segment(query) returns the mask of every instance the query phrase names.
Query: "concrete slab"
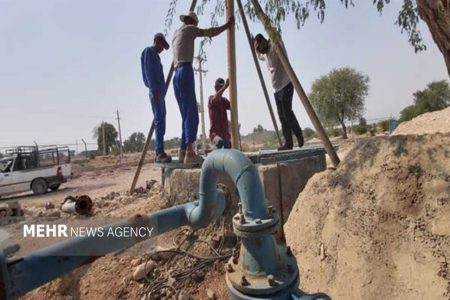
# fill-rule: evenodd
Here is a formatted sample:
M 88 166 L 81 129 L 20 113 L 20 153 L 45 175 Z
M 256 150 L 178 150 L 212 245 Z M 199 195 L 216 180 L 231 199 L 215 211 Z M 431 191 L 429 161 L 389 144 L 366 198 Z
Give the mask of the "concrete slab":
M 315 173 L 326 170 L 325 152 L 321 152 L 316 155 L 299 159 L 289 160 L 266 165 L 257 164 L 259 172 L 265 191 L 267 204 L 276 208 L 280 214 L 284 225 L 292 209 L 299 194 L 304 188 L 307 182 Z M 164 174 L 165 180 L 165 185 L 164 189 L 171 205 L 175 205 L 192 201 L 198 192 L 199 183 L 200 169 L 166 169 Z M 239 200 L 233 182 L 226 176 L 221 176 L 217 182 L 227 189 L 229 201 L 228 208 L 235 210 Z

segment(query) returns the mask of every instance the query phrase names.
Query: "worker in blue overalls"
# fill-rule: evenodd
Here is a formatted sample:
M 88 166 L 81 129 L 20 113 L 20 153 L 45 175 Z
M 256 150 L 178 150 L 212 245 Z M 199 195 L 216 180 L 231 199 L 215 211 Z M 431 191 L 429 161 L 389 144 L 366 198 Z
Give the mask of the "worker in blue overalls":
M 193 12 L 189 12 L 189 14 L 180 16 L 180 20 L 184 23 L 174 34 L 172 45 L 174 56 L 174 66 L 176 69 L 173 82 L 175 95 L 178 103 L 182 118 L 182 130 L 181 143 L 179 157 L 180 162 L 198 164 L 202 162 L 202 158 L 195 153 L 194 144 L 196 140 L 199 120 L 195 88 L 194 72 L 192 65 L 194 54 L 194 42 L 197 37 L 214 37 L 228 29 L 234 24 L 234 17 L 230 18 L 227 23 L 219 27 L 206 29 L 201 29 L 197 27 L 198 23 L 198 16 Z
M 149 89 L 150 100 L 154 117 L 154 121 L 156 141 L 156 148 L 155 146 L 156 157 L 155 161 L 162 163 L 170 163 L 172 160 L 170 156 L 165 153 L 164 148 L 164 138 L 166 127 L 166 110 L 165 101 L 166 89 L 163 68 L 159 55 L 164 49 L 169 50 L 169 45 L 162 33 L 157 33 L 154 37 L 153 46 L 144 49 L 141 56 L 141 64 L 143 79 L 145 84 Z

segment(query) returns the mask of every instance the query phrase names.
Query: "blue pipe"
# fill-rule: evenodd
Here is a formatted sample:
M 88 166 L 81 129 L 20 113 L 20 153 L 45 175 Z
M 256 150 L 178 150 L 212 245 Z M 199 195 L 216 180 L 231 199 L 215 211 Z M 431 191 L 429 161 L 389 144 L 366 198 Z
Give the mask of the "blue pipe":
M 233 149 L 229 150 L 222 149 L 213 151 L 208 157 L 203 164 L 200 180 L 199 197 L 200 195 L 199 205 L 189 212 L 188 216 L 190 225 L 195 228 L 200 228 L 205 227 L 212 221 L 212 208 L 216 205 L 223 205 L 215 203 L 217 196 L 217 179 L 220 174 L 224 175 L 228 175 L 235 184 L 241 200 L 244 216 L 250 219 L 262 219 L 266 217 L 267 211 L 263 187 L 256 168 L 249 158 L 239 151 Z
M 233 224 L 242 241 L 239 261 L 234 256 L 229 263 L 229 267 L 237 269 L 234 273 L 227 273 L 227 282 L 233 299 L 320 299 L 295 292 L 298 281 L 298 271 L 294 257 L 287 258 L 285 245 L 277 245 L 272 235 L 277 219 L 268 213 L 262 184 L 255 166 L 245 155 L 236 150 L 217 150 L 210 154 L 203 164 L 200 180 L 199 200 L 159 211 L 146 216 L 139 215 L 129 220 L 103 227 L 104 229 L 130 227 L 152 227 L 157 230 L 155 236 L 186 225 L 196 228 L 206 227 L 212 220 L 223 213 L 225 202 L 223 192 L 215 187 L 220 174 L 229 176 L 235 184 L 241 200 L 242 210 L 233 218 Z M 5 255 L 0 250 L 0 299 L 9 299 L 16 298 L 39 286 L 44 284 L 100 257 L 112 252 L 125 249 L 143 240 L 142 238 L 128 238 L 110 237 L 106 238 L 90 237 L 80 237 L 61 242 L 32 254 L 13 261 L 7 261 Z M 284 278 L 291 278 L 284 283 L 281 289 L 274 289 L 275 294 L 266 298 L 267 284 L 265 278 L 270 275 L 275 278 L 285 272 L 287 261 L 292 268 Z M 244 288 L 238 284 L 235 275 L 241 274 L 242 269 L 242 275 L 249 275 L 249 282 L 255 286 Z M 79 250 L 83 253 L 78 256 L 70 255 L 70 251 Z M 236 223 L 241 217 L 246 219 L 242 222 Z M 239 287 L 238 291 L 233 286 Z M 269 227 L 265 226 L 268 221 Z
M 128 248 L 145 239 L 146 238 L 134 238 L 106 237 L 102 238 L 90 236 L 91 237 L 78 237 L 57 243 L 49 247 L 34 252 L 30 255 L 20 258 L 11 262 L 6 262 L 3 256 L 1 264 L 5 264 L 8 271 L 8 276 L 2 275 L 3 282 L 8 280 L 10 284 L 3 284 L 7 288 L 3 296 L 0 288 L 0 299 L 16 298 L 36 288 L 81 266 L 92 262 L 98 258 L 112 252 L 122 250 Z M 188 224 L 187 211 L 192 209 L 197 203 L 193 202 L 183 205 L 173 207 L 156 212 L 146 216 L 138 215 L 128 220 L 118 223 L 102 227 L 106 233 L 110 229 L 130 227 L 153 227 L 156 232 L 154 236 L 161 234 Z M 77 255 L 73 255 L 74 251 L 77 251 Z

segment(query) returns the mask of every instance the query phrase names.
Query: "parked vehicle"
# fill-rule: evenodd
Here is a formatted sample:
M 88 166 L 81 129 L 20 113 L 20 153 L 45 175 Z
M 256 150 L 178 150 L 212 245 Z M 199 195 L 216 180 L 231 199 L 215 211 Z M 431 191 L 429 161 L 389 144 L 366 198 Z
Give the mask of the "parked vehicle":
M 0 196 L 15 194 L 31 190 L 37 195 L 46 193 L 49 189 L 55 191 L 65 182 L 71 177 L 70 152 L 68 147 L 58 147 L 39 149 L 36 147 L 30 147 L 20 147 L 6 151 L 6 157 L 0 159 Z

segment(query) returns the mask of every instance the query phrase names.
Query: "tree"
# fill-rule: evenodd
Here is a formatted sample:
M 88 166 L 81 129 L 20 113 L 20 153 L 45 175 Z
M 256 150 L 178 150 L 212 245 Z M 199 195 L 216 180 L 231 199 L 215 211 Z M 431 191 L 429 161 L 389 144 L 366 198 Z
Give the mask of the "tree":
M 421 91 L 418 91 L 412 95 L 414 95 L 414 100 L 416 108 L 416 112 L 419 114 L 430 112 L 443 109 L 450 105 L 450 89 L 448 83 L 444 80 L 429 83 L 425 89 Z
M 426 23 L 432 35 L 435 42 L 443 55 L 450 76 L 450 41 L 450 10 L 448 7 L 448 1 L 428 0 L 403 0 L 402 5 L 397 17 L 395 24 L 400 27 L 401 33 L 405 32 L 410 43 L 416 52 L 426 50 L 426 46 L 423 42 L 422 36 L 418 27 L 421 18 Z M 292 16 L 295 20 L 298 28 L 304 25 L 307 19 L 312 15 L 316 15 L 320 22 L 324 22 L 327 5 L 325 5 L 333 0 L 285 0 L 281 1 L 265 0 L 258 0 L 271 20 L 274 26 L 280 30 L 281 24 L 287 18 Z M 211 16 L 211 21 L 212 25 L 217 25 L 219 17 L 223 17 L 225 9 L 225 1 L 214 1 L 215 5 L 214 12 Z M 166 19 L 166 31 L 170 29 L 178 0 L 171 0 L 169 3 L 169 8 Z M 251 4 L 251 0 L 244 1 L 246 13 L 252 21 L 256 20 L 256 16 L 254 8 Z M 385 6 L 389 4 L 392 0 L 372 0 L 373 5 L 378 11 L 381 14 Z M 202 0 L 196 11 L 201 14 L 204 12 L 206 5 L 213 0 Z M 353 0 L 339 0 L 346 8 L 354 6 L 357 1 Z
M 399 123 L 406 121 L 408 121 L 412 119 L 416 116 L 417 116 L 416 112 L 416 108 L 415 105 L 412 105 L 405 107 L 400 113 Z
M 135 133 L 131 134 L 129 138 L 124 141 L 124 150 L 127 152 L 139 152 L 143 150 L 146 140 L 146 139 L 145 135 L 141 132 L 133 132 Z
M 377 123 L 377 127 L 379 128 L 381 132 L 385 132 L 390 130 L 389 129 L 390 120 L 382 120 Z
M 103 130 L 104 128 L 105 138 L 105 151 L 107 155 L 111 153 L 112 150 L 116 147 L 117 147 L 117 138 L 118 134 L 115 128 L 112 124 L 106 122 L 102 122 L 100 125 L 94 128 L 94 136 L 97 140 L 98 147 L 98 151 L 102 153 L 104 148 L 103 145 Z
M 409 106 L 405 108 L 401 111 L 400 116 L 399 122 L 407 121 L 412 119 L 417 116 L 424 113 L 444 109 L 450 105 L 450 88 L 448 83 L 444 80 L 429 83 L 425 89 L 417 91 L 413 94 L 414 98 L 414 104 Z
M 359 120 L 359 124 L 354 126 L 354 131 L 359 135 L 367 133 L 368 129 L 367 122 L 365 118 L 360 118 Z
M 364 104 L 365 98 L 368 94 L 369 86 L 369 77 L 362 74 L 351 68 L 333 69 L 330 73 L 313 82 L 312 89 L 310 95 L 310 99 L 322 122 L 330 126 L 340 124 L 343 131 L 343 139 L 347 138 L 347 129 L 345 123 L 346 120 L 350 121 L 355 120 L 361 117 L 364 110 Z
M 316 136 L 316 134 L 314 130 L 308 127 L 307 127 L 302 130 L 303 132 L 303 136 L 306 138 L 310 138 Z
M 262 125 L 258 124 L 257 127 L 256 126 L 253 130 L 253 133 L 260 133 L 265 131 L 265 130 Z
M 421 18 L 421 19 L 425 21 L 429 29 L 434 40 L 444 57 L 447 69 L 450 76 L 450 43 L 448 42 L 450 39 L 450 12 L 449 5 L 448 1 L 444 1 L 416 0 L 417 9 L 416 10 Z M 407 1 L 411 3 L 411 0 Z

